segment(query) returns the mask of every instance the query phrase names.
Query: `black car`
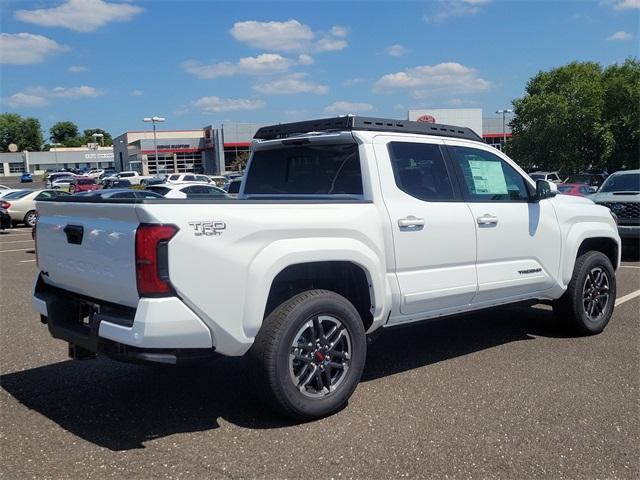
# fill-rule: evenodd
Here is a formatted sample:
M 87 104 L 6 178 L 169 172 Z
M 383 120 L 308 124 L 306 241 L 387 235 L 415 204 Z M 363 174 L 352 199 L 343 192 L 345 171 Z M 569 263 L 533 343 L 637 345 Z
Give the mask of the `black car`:
M 131 187 L 131 183 L 129 180 L 123 179 L 106 179 L 104 180 L 103 181 L 103 189 L 123 188 L 127 188 Z
M 11 218 L 7 210 L 8 206 L 8 202 L 0 201 L 0 231 L 11 227 Z

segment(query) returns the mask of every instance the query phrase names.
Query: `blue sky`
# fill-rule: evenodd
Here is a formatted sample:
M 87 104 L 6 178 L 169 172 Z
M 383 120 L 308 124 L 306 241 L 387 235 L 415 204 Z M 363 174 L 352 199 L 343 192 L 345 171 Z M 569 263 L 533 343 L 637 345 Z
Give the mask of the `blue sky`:
M 375 116 L 405 118 L 407 108 L 482 107 L 487 115 L 522 95 L 528 79 L 537 72 L 575 60 L 589 60 L 608 65 L 639 54 L 640 0 L 557 1 L 438 0 L 423 2 L 194 2 L 180 1 L 106 2 L 102 0 L 72 0 L 51 2 L 1 1 L 1 110 L 39 118 L 45 130 L 60 120 L 72 120 L 82 128 L 102 127 L 114 134 L 149 127 L 141 122 L 142 117 L 155 115 L 167 117 L 166 129 L 186 129 L 227 122 L 278 122 L 346 113 L 360 113 Z

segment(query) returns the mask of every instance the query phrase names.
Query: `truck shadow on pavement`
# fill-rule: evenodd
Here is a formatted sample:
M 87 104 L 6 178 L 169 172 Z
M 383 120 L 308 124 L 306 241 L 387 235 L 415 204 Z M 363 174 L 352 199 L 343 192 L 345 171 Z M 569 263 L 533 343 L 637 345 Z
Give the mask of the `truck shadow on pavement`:
M 267 429 L 295 425 L 262 406 L 250 382 L 245 358 L 223 358 L 209 364 L 196 367 L 157 367 L 122 364 L 105 358 L 86 361 L 66 361 L 1 376 L 2 387 L 22 404 L 44 416 L 82 439 L 115 451 L 143 448 L 146 441 L 181 433 L 210 431 L 219 427 L 218 418 L 245 428 Z M 551 337 L 563 336 L 550 311 L 539 308 L 509 307 L 455 317 L 405 328 L 396 328 L 384 333 L 369 349 L 363 382 L 418 368 L 424 368 L 424 375 L 429 375 L 428 365 L 512 342 L 534 340 L 536 336 Z M 5 404 L 5 415 L 9 415 L 9 405 Z

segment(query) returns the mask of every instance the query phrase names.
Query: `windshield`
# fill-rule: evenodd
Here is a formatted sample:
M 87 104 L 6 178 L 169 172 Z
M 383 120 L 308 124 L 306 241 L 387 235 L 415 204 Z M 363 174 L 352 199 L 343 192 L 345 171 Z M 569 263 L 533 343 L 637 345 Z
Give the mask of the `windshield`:
M 545 179 L 545 175 L 539 174 L 531 174 L 530 177 L 532 179 L 535 181 L 538 180 L 543 180 Z
M 3 195 L 3 200 L 14 199 L 19 199 L 24 197 L 33 191 L 27 190 L 22 190 L 20 191 L 12 192 L 4 196 Z
M 329 145 L 311 145 L 276 148 L 254 152 L 246 181 L 244 193 L 248 195 L 271 195 L 275 196 L 302 195 L 316 196 L 337 195 L 362 195 L 363 191 L 360 163 L 357 144 L 342 144 Z
M 561 193 L 563 193 L 571 191 L 573 188 L 573 186 L 571 185 L 558 185 L 558 191 Z
M 625 174 L 614 175 L 608 178 L 600 189 L 600 192 L 640 192 L 640 173 L 629 173 Z

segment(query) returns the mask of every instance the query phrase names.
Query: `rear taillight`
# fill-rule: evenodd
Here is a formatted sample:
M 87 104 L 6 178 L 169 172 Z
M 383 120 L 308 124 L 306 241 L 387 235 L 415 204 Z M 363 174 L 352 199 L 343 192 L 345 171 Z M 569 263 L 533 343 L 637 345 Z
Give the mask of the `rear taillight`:
M 6 201 L 1 201 L 0 204 L 0 208 L 7 209 L 9 209 L 11 205 L 11 203 Z
M 140 224 L 136 231 L 135 244 L 136 254 L 135 252 L 137 288 L 140 296 L 153 297 L 172 295 L 174 292 L 169 280 L 168 263 L 168 243 L 178 230 L 176 226 L 172 225 Z

